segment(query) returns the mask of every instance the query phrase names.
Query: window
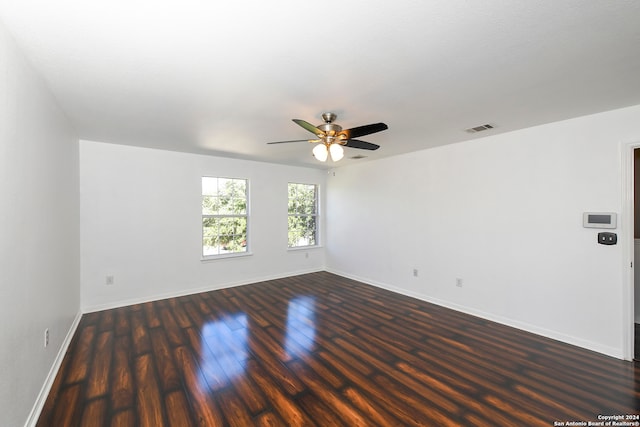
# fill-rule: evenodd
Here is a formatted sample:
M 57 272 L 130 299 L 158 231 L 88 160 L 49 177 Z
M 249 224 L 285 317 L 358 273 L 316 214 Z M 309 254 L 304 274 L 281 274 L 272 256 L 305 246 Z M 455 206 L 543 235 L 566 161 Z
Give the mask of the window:
M 288 247 L 314 246 L 318 244 L 317 223 L 317 186 L 309 184 L 288 183 Z
M 226 254 L 247 253 L 247 224 L 248 220 L 247 209 L 247 180 L 227 178 L 202 177 L 202 233 L 203 237 L 202 250 L 203 257 L 212 257 Z

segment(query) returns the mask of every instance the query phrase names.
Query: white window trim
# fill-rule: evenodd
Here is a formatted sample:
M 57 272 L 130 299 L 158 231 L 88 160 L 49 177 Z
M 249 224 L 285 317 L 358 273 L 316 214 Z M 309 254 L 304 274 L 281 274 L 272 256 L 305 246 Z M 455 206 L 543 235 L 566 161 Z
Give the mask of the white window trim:
M 232 258 L 239 258 L 244 257 L 253 256 L 253 252 L 237 252 L 235 253 L 231 253 L 215 255 L 204 256 L 204 254 L 201 258 L 201 262 L 206 262 L 215 261 Z
M 323 248 L 323 246 L 319 244 L 315 245 L 300 246 L 292 247 L 288 247 L 287 250 L 293 252 L 297 251 L 312 250 L 319 249 Z

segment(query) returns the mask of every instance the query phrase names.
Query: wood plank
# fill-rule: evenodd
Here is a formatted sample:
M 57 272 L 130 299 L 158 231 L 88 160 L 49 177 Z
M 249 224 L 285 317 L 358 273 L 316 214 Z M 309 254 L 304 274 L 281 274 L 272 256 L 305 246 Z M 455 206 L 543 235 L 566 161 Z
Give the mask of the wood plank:
M 132 311 L 131 315 L 132 331 L 132 338 L 134 354 L 137 356 L 147 353 L 151 350 L 151 345 L 148 333 L 148 328 L 144 320 L 143 313 L 140 311 Z
M 216 391 L 228 386 L 229 382 L 229 378 L 226 372 L 203 341 L 202 336 L 192 328 L 184 330 L 191 345 L 192 353 L 198 355 L 198 363 L 201 374 L 209 389 Z
M 142 306 L 145 316 L 146 322 L 149 328 L 155 328 L 160 327 L 162 323 L 159 316 L 158 309 L 160 305 L 159 302 L 152 304 L 143 304 Z
M 116 336 L 118 336 L 130 334 L 131 330 L 130 319 L 129 315 L 130 311 L 127 307 L 122 307 L 124 308 L 119 308 L 115 309 L 115 332 Z
M 298 361 L 293 361 L 290 365 L 293 370 L 302 381 L 308 386 L 310 391 L 315 395 L 315 398 L 325 403 L 327 407 L 331 408 L 346 425 L 355 426 L 368 426 L 372 423 L 366 418 L 354 407 L 347 402 L 340 393 L 330 387 L 314 372 L 303 365 Z M 321 425 L 326 425 L 327 420 L 319 423 Z
M 89 375 L 87 387 L 87 399 L 92 399 L 96 397 L 106 395 L 108 391 L 109 385 L 111 362 L 113 353 L 113 331 L 109 330 L 99 334 L 97 338 L 96 349 L 90 374 Z
M 182 390 L 176 390 L 165 395 L 165 403 L 168 420 L 168 425 L 171 427 L 190 427 L 194 425 L 191 415 L 191 410 L 187 398 Z
M 154 362 L 152 356 L 148 354 L 143 354 L 135 359 L 135 375 L 137 387 L 136 398 L 136 408 L 140 423 L 140 427 L 161 427 L 165 425 L 164 418 L 164 406 L 162 402 L 161 394 L 155 374 Z
M 80 335 L 73 353 L 72 354 L 72 360 L 67 372 L 65 384 L 71 384 L 85 380 L 87 376 L 91 362 L 91 357 L 93 353 L 93 341 L 94 343 L 96 329 L 94 325 L 89 325 L 79 331 Z
M 168 307 L 160 308 L 160 317 L 162 321 L 162 326 L 167 336 L 169 342 L 172 347 L 180 346 L 185 344 L 185 338 L 182 330 L 179 326 L 175 319 L 174 312 Z
M 269 407 L 268 403 L 264 395 L 251 378 L 247 375 L 237 375 L 232 381 L 233 386 L 238 394 L 252 414 L 256 414 L 267 411 Z
M 78 424 L 80 419 L 80 415 L 85 406 L 81 399 L 81 384 L 75 384 L 62 389 L 60 395 L 58 402 L 53 409 L 51 417 L 51 426 L 69 426 Z M 45 413 L 45 419 L 47 418 Z
M 228 424 L 232 427 L 245 427 L 253 424 L 251 415 L 243 402 L 233 389 L 229 389 L 223 390 L 218 394 L 218 399 L 224 416 Z
M 106 398 L 102 398 L 100 399 L 92 400 L 86 406 L 85 404 L 80 424 L 80 426 L 85 427 L 99 427 L 106 426 L 107 420 L 107 407 L 108 403 Z
M 100 318 L 98 330 L 100 332 L 110 331 L 114 329 L 115 321 L 115 314 L 114 310 L 107 310 L 100 312 Z
M 159 381 L 164 392 L 166 392 L 177 389 L 181 387 L 181 378 L 176 368 L 170 346 L 163 329 L 161 328 L 155 328 L 150 330 L 150 335 L 155 363 L 158 371 Z
M 288 427 L 288 425 L 279 417 L 275 413 L 271 412 L 266 412 L 257 417 L 255 421 L 255 427 Z
M 113 369 L 112 381 L 110 398 L 112 408 L 117 411 L 134 406 L 134 383 L 131 362 L 131 354 L 132 350 L 130 337 L 126 335 L 121 335 L 116 338 L 115 343 Z
M 308 414 L 318 426 L 329 426 L 336 427 L 343 426 L 348 427 L 351 425 L 345 420 L 340 418 L 326 403 L 319 399 L 316 395 L 309 393 L 310 394 L 305 394 L 296 399 L 296 404 Z
M 110 427 L 137 427 L 137 421 L 135 413 L 132 409 L 123 411 L 117 412 L 112 415 Z
M 170 309 L 175 318 L 176 322 L 180 328 L 188 328 L 193 326 L 193 325 L 190 319 L 187 315 L 183 307 L 183 303 L 179 302 L 183 300 L 175 298 L 171 298 L 167 300 Z
M 206 381 L 199 368 L 194 356 L 187 347 L 183 346 L 174 349 L 176 362 L 184 381 L 185 390 L 192 407 L 192 415 L 197 425 L 214 427 L 223 425 L 223 418 L 218 405 L 212 397 Z
M 253 379 L 270 401 L 282 419 L 290 426 L 312 426 L 316 425 L 304 411 L 296 405 L 296 403 L 285 393 L 281 389 L 277 384 L 257 362 L 250 360 L 248 364 L 247 372 Z
M 401 423 L 398 419 L 394 417 L 382 406 L 380 402 L 370 396 L 367 396 L 357 389 L 353 387 L 347 387 L 341 392 L 349 402 L 369 419 L 372 421 L 372 425 L 389 426 L 401 425 Z

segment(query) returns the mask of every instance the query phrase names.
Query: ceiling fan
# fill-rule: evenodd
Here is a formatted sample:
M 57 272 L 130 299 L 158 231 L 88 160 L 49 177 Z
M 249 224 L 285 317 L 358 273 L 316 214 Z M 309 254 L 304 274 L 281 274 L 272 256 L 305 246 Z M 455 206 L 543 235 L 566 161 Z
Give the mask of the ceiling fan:
M 333 113 L 325 113 L 321 115 L 325 123 L 315 126 L 301 119 L 292 119 L 295 123 L 317 136 L 317 139 L 297 140 L 270 142 L 267 144 L 275 144 L 307 141 L 311 143 L 319 143 L 313 150 L 313 155 L 320 161 L 325 162 L 329 155 L 334 162 L 338 161 L 343 158 L 344 154 L 343 146 L 360 149 L 375 150 L 379 148 L 379 145 L 355 139 L 351 139 L 382 131 L 388 129 L 387 125 L 383 123 L 377 123 L 365 125 L 343 130 L 342 127 L 334 123 L 337 116 Z

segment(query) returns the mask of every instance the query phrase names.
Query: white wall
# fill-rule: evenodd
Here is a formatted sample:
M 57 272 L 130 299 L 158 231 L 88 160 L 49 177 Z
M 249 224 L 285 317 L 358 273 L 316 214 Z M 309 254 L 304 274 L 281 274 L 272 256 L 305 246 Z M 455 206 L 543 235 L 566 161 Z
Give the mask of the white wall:
M 0 195 L 0 399 L 0 426 L 17 426 L 25 424 L 67 334 L 79 310 L 79 216 L 78 139 L 45 86 L 21 55 L 10 37 L 0 25 Z M 44 328 L 50 328 L 50 345 L 44 349 Z
M 605 246 L 595 243 L 598 230 L 582 228 L 582 212 L 587 211 L 609 211 L 622 213 L 621 143 L 640 142 L 640 106 L 623 109 L 337 169 L 328 179 L 327 264 L 329 270 L 495 320 L 618 357 L 623 357 L 623 305 L 622 248 L 633 236 L 633 231 L 617 229 L 620 245 Z M 456 278 L 462 278 L 462 287 L 456 287 Z M 413 277 L 413 268 L 418 269 L 418 277 Z
M 183 294 L 324 269 L 324 248 L 293 251 L 287 251 L 287 182 L 317 183 L 323 196 L 326 172 L 321 170 L 133 147 L 87 141 L 80 141 L 81 205 L 81 274 L 83 310 L 88 311 L 173 295 Z M 250 256 L 201 262 L 201 176 L 214 176 L 248 178 L 250 195 Z M 104 283 L 107 275 L 114 275 L 114 284 L 109 286 Z

